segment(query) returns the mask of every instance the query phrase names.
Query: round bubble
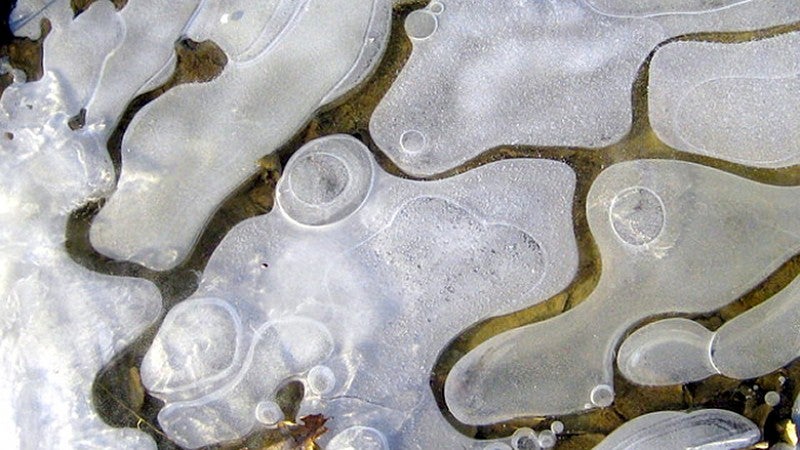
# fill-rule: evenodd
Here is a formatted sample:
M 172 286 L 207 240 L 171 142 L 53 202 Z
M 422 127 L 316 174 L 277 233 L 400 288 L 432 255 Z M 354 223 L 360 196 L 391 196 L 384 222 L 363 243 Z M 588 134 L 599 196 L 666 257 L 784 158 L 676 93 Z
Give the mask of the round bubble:
M 557 440 L 556 434 L 551 430 L 544 430 L 539 433 L 538 437 L 538 441 L 540 445 L 543 449 L 549 449 L 555 447 Z
M 373 163 L 369 152 L 361 142 L 348 135 L 332 135 L 312 141 L 301 148 L 288 162 L 284 176 L 278 183 L 276 197 L 278 205 L 290 218 L 302 224 L 316 226 L 329 224 L 342 220 L 360 208 L 371 190 L 373 177 Z
M 613 403 L 615 395 L 612 387 L 608 385 L 602 384 L 603 385 L 598 385 L 593 388 L 590 394 L 590 399 L 592 404 L 598 407 L 608 407 Z
M 765 403 L 770 406 L 776 406 L 780 403 L 781 397 L 780 399 L 780 394 L 774 391 L 770 391 L 765 394 L 764 399 Z
M 529 428 L 520 428 L 514 432 L 511 438 L 511 445 L 514 450 L 542 450 L 535 431 Z
M 256 405 L 255 414 L 256 419 L 261 423 L 265 425 L 272 426 L 276 424 L 284 419 L 284 415 L 281 409 L 275 402 L 269 401 L 262 401 Z
M 334 390 L 336 382 L 336 377 L 332 370 L 326 366 L 316 366 L 309 371 L 307 378 L 308 388 L 317 395 L 323 395 L 328 394 Z
M 426 10 L 417 10 L 408 15 L 405 22 L 405 28 L 406 32 L 410 38 L 420 40 L 426 39 L 432 35 L 433 35 L 438 27 L 438 21 L 435 15 Z
M 426 138 L 422 133 L 416 130 L 408 130 L 401 135 L 400 142 L 401 148 L 407 153 L 413 154 L 421 152 L 426 147 Z
M 551 431 L 556 434 L 560 434 L 564 432 L 565 427 L 562 421 L 555 421 L 551 423 L 550 429 Z
M 444 4 L 435 0 L 428 5 L 428 9 L 431 13 L 436 14 L 441 14 L 444 10 Z
M 609 212 L 611 224 L 616 235 L 625 243 L 636 246 L 644 245 L 656 239 L 663 229 L 665 220 L 664 207 L 660 198 L 651 190 L 641 187 L 633 187 L 620 192 L 613 201 Z

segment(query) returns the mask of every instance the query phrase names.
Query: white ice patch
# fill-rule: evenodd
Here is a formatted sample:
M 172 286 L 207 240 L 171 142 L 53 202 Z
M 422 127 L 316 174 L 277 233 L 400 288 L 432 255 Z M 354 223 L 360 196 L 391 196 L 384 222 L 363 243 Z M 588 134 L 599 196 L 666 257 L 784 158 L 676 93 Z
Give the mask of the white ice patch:
M 649 80 L 649 117 L 656 134 L 667 144 L 677 149 L 710 156 L 738 163 L 761 167 L 786 167 L 800 163 L 800 76 L 800 55 L 796 50 L 800 44 L 800 33 L 795 32 L 768 39 L 735 44 L 703 42 L 677 42 L 669 44 L 658 50 L 651 64 Z
M 175 43 L 180 37 L 202 0 L 130 0 L 122 10 L 116 14 L 115 20 L 120 23 L 121 35 L 117 42 L 118 46 L 107 56 L 100 75 L 100 80 L 91 99 L 86 106 L 86 124 L 100 131 L 104 142 L 110 135 L 128 103 L 135 95 L 154 87 L 172 73 L 175 61 L 174 52 Z M 97 6 L 93 5 L 80 16 L 87 14 Z M 109 22 L 94 28 L 103 29 L 109 26 Z M 104 4 L 113 9 L 107 1 L 98 1 L 99 4 Z M 89 41 L 96 46 L 97 41 Z
M 626 423 L 603 440 L 594 450 L 684 450 L 688 449 L 723 450 L 744 449 L 759 441 L 761 434 L 757 426 L 745 417 L 729 411 L 717 409 L 706 409 L 688 413 L 667 411 L 651 413 L 636 418 Z
M 142 365 L 144 386 L 167 403 L 158 418 L 166 434 L 181 445 L 193 448 L 243 436 L 258 423 L 270 422 L 276 414 L 268 414 L 276 389 L 289 378 L 304 378 L 307 393 L 301 414 L 321 413 L 330 418 L 330 443 L 347 448 L 345 443 L 364 442 L 365 448 L 449 448 L 476 443 L 452 430 L 440 413 L 429 387 L 431 370 L 441 349 L 456 335 L 480 319 L 530 306 L 559 292 L 570 282 L 577 268 L 577 250 L 572 230 L 571 205 L 576 176 L 565 164 L 551 161 L 517 160 L 494 163 L 442 181 L 422 182 L 394 178 L 378 168 L 365 146 L 349 136 L 337 135 L 312 141 L 293 155 L 279 184 L 275 211 L 237 225 L 217 248 L 208 265 L 197 293 L 169 313 Z
M 155 286 L 144 280 L 111 277 L 88 271 L 71 260 L 64 247 L 64 234 L 68 216 L 73 209 L 108 192 L 113 181 L 111 164 L 106 151 L 92 135 L 68 128 L 68 114 L 77 104 L 74 92 L 86 91 L 93 78 L 64 77 L 63 72 L 50 71 L 38 82 L 10 85 L 0 100 L 0 270 L 0 432 L 8 448 L 72 449 L 79 448 L 112 448 L 155 449 L 155 442 L 141 431 L 114 429 L 103 423 L 91 404 L 91 387 L 97 372 L 161 314 L 161 298 Z M 75 49 L 68 46 L 47 46 L 52 60 L 62 59 Z M 87 71 L 92 67 L 75 67 L 74 75 Z M 87 57 L 84 61 L 94 63 L 97 58 Z M 76 21 L 76 30 L 83 26 Z
M 207 2 L 191 25 L 190 32 L 199 38 L 216 38 L 228 53 L 229 61 L 222 74 L 209 83 L 176 86 L 142 109 L 130 124 L 122 144 L 122 170 L 117 190 L 96 218 L 91 230 L 91 241 L 99 251 L 114 258 L 134 261 L 157 270 L 166 270 L 176 266 L 186 257 L 213 211 L 229 194 L 256 172 L 258 158 L 274 151 L 304 124 L 314 112 L 359 84 L 379 60 L 387 41 L 392 5 L 386 0 L 289 0 L 265 1 L 258 3 L 264 10 L 235 1 Z
M 18 0 L 16 5 L 9 18 L 9 25 L 11 30 L 15 35 L 27 37 L 33 39 L 38 39 L 41 35 L 41 22 L 44 18 L 50 22 L 54 30 L 60 29 L 69 25 L 73 18 L 73 12 L 70 4 L 70 0 Z
M 615 143 L 627 134 L 632 122 L 631 87 L 642 64 L 657 44 L 671 37 L 698 31 L 741 31 L 800 21 L 800 3 L 775 0 L 712 2 L 704 1 L 638 2 L 555 0 L 455 0 L 432 2 L 427 8 L 410 13 L 404 26 L 413 44 L 413 52 L 398 78 L 376 109 L 369 126 L 376 143 L 406 172 L 417 175 L 429 175 L 450 169 L 493 147 L 502 145 L 577 146 L 596 148 Z
M 613 400 L 613 360 L 616 347 L 626 331 L 647 317 L 668 313 L 701 314 L 721 308 L 746 293 L 800 249 L 800 187 L 778 187 L 761 184 L 714 169 L 684 162 L 645 160 L 617 164 L 602 172 L 591 188 L 587 202 L 588 221 L 602 259 L 602 272 L 595 290 L 576 307 L 559 316 L 498 335 L 472 350 L 454 366 L 444 386 L 447 405 L 457 419 L 469 424 L 487 424 L 522 416 L 567 414 L 609 405 Z
M 632 381 L 646 385 L 665 385 L 686 383 L 699 380 L 717 373 L 736 379 L 749 379 L 765 375 L 786 366 L 800 356 L 800 340 L 798 334 L 800 320 L 800 279 L 795 279 L 792 283 L 768 300 L 725 323 L 713 333 L 689 319 L 669 319 L 653 323 L 638 330 L 625 340 L 618 355 L 618 363 L 622 374 Z

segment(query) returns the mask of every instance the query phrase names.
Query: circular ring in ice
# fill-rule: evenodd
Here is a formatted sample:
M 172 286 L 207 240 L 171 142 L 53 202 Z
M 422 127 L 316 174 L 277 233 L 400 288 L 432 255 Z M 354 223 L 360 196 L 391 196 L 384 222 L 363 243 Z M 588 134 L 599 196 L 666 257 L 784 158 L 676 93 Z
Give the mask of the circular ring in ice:
M 141 370 L 143 384 L 157 395 L 181 396 L 180 392 L 203 390 L 223 378 L 230 376 L 241 358 L 241 345 L 242 325 L 237 313 L 228 301 L 216 298 L 196 298 L 177 305 L 167 316 L 143 361 Z
M 338 221 L 350 215 L 360 207 L 368 195 L 372 186 L 374 170 L 372 160 L 362 143 L 354 138 L 344 135 L 335 135 L 316 140 L 302 148 L 288 164 L 284 175 L 278 184 L 276 198 L 279 206 L 287 215 L 298 222 L 308 225 L 324 225 Z

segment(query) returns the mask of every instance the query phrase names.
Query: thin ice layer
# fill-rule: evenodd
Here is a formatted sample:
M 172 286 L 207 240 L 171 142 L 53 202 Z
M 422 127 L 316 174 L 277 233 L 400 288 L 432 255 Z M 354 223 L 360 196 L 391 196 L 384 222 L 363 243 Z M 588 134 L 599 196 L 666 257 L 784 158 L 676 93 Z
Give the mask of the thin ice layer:
M 64 105 L 70 108 L 64 112 L 71 116 L 78 114 L 90 99 L 99 78 L 99 71 L 109 52 L 113 50 L 122 38 L 123 33 L 122 24 L 113 5 L 105 0 L 93 4 L 89 9 L 72 21 L 54 24 L 43 45 L 43 70 L 57 74 L 62 92 Z
M 657 44 L 671 37 L 701 31 L 737 31 L 761 28 L 800 20 L 800 4 L 783 0 L 758 0 L 735 3 L 726 8 L 700 0 L 677 2 L 629 2 L 568 0 L 532 1 L 504 0 L 490 2 L 479 0 L 435 1 L 408 16 L 404 25 L 414 49 L 398 78 L 377 107 L 370 123 L 371 134 L 383 151 L 405 171 L 417 175 L 429 175 L 450 169 L 493 147 L 503 145 L 544 145 L 602 147 L 616 142 L 629 132 L 632 118 L 631 87 L 642 64 Z
M 700 380 L 717 373 L 710 356 L 710 346 L 713 333 L 701 325 L 689 319 L 671 318 L 649 324 L 636 331 L 623 341 L 617 354 L 617 362 L 620 373 L 629 380 L 642 385 L 666 385 L 681 384 Z
M 72 21 L 73 15 L 73 11 L 70 4 L 70 0 L 18 0 L 9 17 L 9 27 L 15 35 L 26 37 L 33 39 L 38 39 L 41 35 L 41 21 L 45 19 L 49 21 L 54 29 L 65 27 Z
M 314 111 L 355 86 L 378 61 L 387 41 L 392 6 L 385 0 L 284 0 L 265 3 L 273 7 L 272 15 L 265 14 L 256 25 L 262 26 L 253 46 L 240 42 L 238 34 L 209 29 L 225 26 L 224 20 L 234 20 L 216 6 L 197 17 L 208 21 L 191 25 L 195 34 L 204 31 L 228 38 L 229 62 L 221 75 L 209 83 L 182 85 L 172 89 L 141 110 L 131 123 L 122 143 L 122 170 L 117 190 L 96 218 L 91 230 L 91 241 L 100 252 L 115 258 L 135 261 L 156 270 L 165 270 L 175 266 L 185 258 L 214 209 L 234 190 L 256 172 L 258 158 L 274 151 L 302 126 Z M 258 9 L 248 4 L 241 21 Z M 229 2 L 230 12 L 235 13 L 238 2 Z M 240 52 L 255 51 L 242 60 Z M 263 33 L 274 38 L 261 40 Z
M 782 167 L 800 164 L 800 90 L 800 55 L 796 50 L 800 44 L 800 33 L 794 32 L 763 40 L 734 44 L 706 42 L 674 42 L 659 49 L 652 61 L 649 79 L 649 120 L 660 139 L 674 148 L 759 167 Z
M 800 356 L 800 341 L 798 334 L 800 323 L 800 277 L 767 301 L 727 322 L 717 331 L 711 346 L 713 360 L 720 373 L 733 378 L 745 379 L 764 375 L 787 365 Z
M 147 83 L 152 79 L 171 74 L 175 62 L 174 47 L 202 0 L 131 0 L 117 15 L 117 20 L 121 22 L 122 34 L 114 51 L 109 54 L 103 66 L 99 81 L 91 101 L 86 103 L 86 124 L 95 127 L 107 138 L 113 130 L 129 101 L 146 87 L 151 86 Z M 109 1 L 96 2 L 106 4 L 113 8 Z M 109 26 L 105 24 L 96 27 L 103 28 Z
M 450 429 L 438 409 L 429 388 L 429 374 L 441 349 L 457 334 L 480 319 L 530 306 L 559 292 L 570 282 L 578 264 L 570 211 L 576 176 L 566 164 L 551 161 L 517 160 L 497 162 L 442 181 L 420 182 L 392 177 L 380 169 L 364 145 L 349 136 L 337 135 L 312 141 L 293 155 L 278 185 L 275 210 L 236 226 L 221 243 L 209 262 L 197 293 L 169 313 L 141 367 L 146 388 L 167 402 L 158 419 L 165 432 L 180 445 L 193 448 L 244 435 L 258 423 L 273 425 L 282 417 L 275 406 L 274 392 L 285 380 L 300 377 L 307 386 L 301 414 L 321 413 L 333 418 L 327 438 L 344 449 L 352 442 L 387 445 L 379 448 L 451 448 L 478 445 Z
M 161 298 L 155 286 L 144 280 L 111 277 L 88 271 L 71 260 L 64 247 L 65 229 L 69 213 L 84 202 L 97 199 L 110 188 L 113 179 L 111 164 L 105 151 L 90 134 L 69 130 L 69 113 L 75 106 L 73 92 L 87 86 L 69 84 L 56 72 L 50 71 L 38 82 L 9 86 L 0 100 L 0 224 L 0 332 L 0 432 L 7 448 L 46 449 L 108 448 L 155 449 L 153 439 L 139 431 L 114 429 L 105 424 L 93 409 L 91 387 L 97 372 L 161 314 Z M 60 49 L 71 50 L 66 47 L 48 47 L 51 56 Z M 82 61 L 88 64 L 96 60 L 88 57 Z M 71 81 L 91 83 L 91 79 Z
M 713 333 L 696 323 L 687 319 L 668 319 L 651 324 L 633 333 L 622 345 L 618 357 L 618 363 L 621 373 L 632 381 L 646 385 L 658 385 L 679 384 L 696 381 L 717 373 L 736 379 L 749 379 L 765 375 L 787 365 L 800 356 L 800 342 L 797 338 L 797 331 L 800 326 L 800 315 L 797 306 L 800 301 L 800 279 L 795 279 L 792 283 L 768 300 L 727 322 Z
M 578 306 L 555 318 L 504 333 L 478 346 L 455 365 L 446 381 L 445 396 L 450 411 L 462 422 L 477 424 L 492 423 L 520 416 L 568 414 L 613 403 L 613 353 L 626 331 L 646 317 L 668 313 L 700 314 L 719 309 L 748 291 L 800 249 L 800 187 L 776 187 L 758 183 L 720 171 L 685 162 L 645 160 L 617 164 L 602 172 L 591 188 L 587 202 L 588 222 L 602 258 L 602 274 L 594 291 Z
M 717 409 L 705 409 L 689 413 L 668 411 L 651 413 L 636 418 L 624 424 L 601 442 L 594 450 L 684 450 L 688 449 L 721 450 L 743 449 L 758 442 L 761 436 L 759 428 L 747 418 L 729 411 Z

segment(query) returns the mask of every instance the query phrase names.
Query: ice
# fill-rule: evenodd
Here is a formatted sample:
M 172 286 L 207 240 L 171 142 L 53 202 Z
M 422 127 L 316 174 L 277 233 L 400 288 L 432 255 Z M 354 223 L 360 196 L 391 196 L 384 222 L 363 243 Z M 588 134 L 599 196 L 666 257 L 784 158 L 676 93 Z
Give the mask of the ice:
M 41 35 L 40 20 L 47 19 L 56 30 L 66 26 L 73 20 L 73 13 L 69 0 L 17 0 L 17 3 L 9 18 L 9 24 L 11 31 L 18 36 L 22 36 L 37 40 Z
M 700 380 L 717 373 L 710 355 L 710 346 L 713 333 L 698 323 L 688 319 L 673 318 L 658 321 L 643 327 L 624 340 L 617 355 L 617 363 L 621 374 L 629 380 L 642 385 L 670 385 L 687 383 Z
M 761 433 L 757 426 L 745 417 L 729 411 L 717 409 L 706 409 L 688 413 L 668 411 L 650 413 L 627 422 L 601 442 L 594 450 L 681 450 L 692 449 L 715 450 L 731 450 L 747 448 L 760 440 Z
M 113 182 L 111 163 L 105 150 L 91 134 L 68 128 L 69 112 L 76 106 L 74 92 L 85 92 L 92 79 L 68 76 L 88 71 L 92 68 L 83 66 L 72 72 L 49 71 L 37 82 L 9 86 L 0 100 L 0 271 L 0 432 L 5 448 L 46 449 L 107 448 L 156 449 L 150 436 L 133 429 L 114 429 L 105 424 L 93 409 L 91 387 L 97 372 L 161 314 L 161 298 L 155 286 L 145 280 L 112 277 L 88 271 L 71 260 L 64 247 L 65 229 L 69 213 L 84 202 L 98 199 L 109 190 Z M 62 60 L 77 48 L 66 44 L 47 46 L 50 61 Z M 65 37 L 84 30 L 84 25 L 77 21 Z M 92 54 L 81 60 L 88 65 L 98 62 Z
M 174 66 L 174 45 L 186 27 L 190 19 L 196 12 L 202 0 L 130 0 L 118 14 L 116 20 L 120 21 L 123 35 L 114 51 L 108 55 L 102 70 L 100 81 L 93 96 L 86 106 L 86 123 L 101 130 L 105 139 L 109 136 L 128 103 L 135 95 L 153 87 L 151 80 L 171 74 Z M 106 0 L 98 2 L 113 8 Z M 89 41 L 95 46 L 97 41 Z M 109 26 L 105 23 L 100 29 Z M 95 9 L 94 4 L 89 10 Z
M 360 83 L 378 61 L 387 42 L 392 4 L 386 0 L 263 1 L 257 6 L 235 1 L 207 2 L 190 26 L 191 36 L 216 38 L 228 54 L 229 62 L 221 75 L 209 83 L 176 86 L 138 112 L 129 127 L 122 142 L 122 169 L 117 190 L 96 218 L 91 230 L 91 242 L 99 251 L 114 258 L 134 261 L 157 270 L 166 270 L 176 266 L 185 258 L 214 209 L 233 191 L 256 172 L 258 158 L 274 151 L 295 133 L 317 109 L 339 97 Z
M 750 30 L 800 20 L 800 4 L 783 0 L 755 0 L 747 2 L 711 2 L 700 0 L 673 2 L 582 1 L 456 0 L 430 3 L 425 9 L 410 13 L 404 25 L 414 49 L 401 73 L 375 111 L 369 127 L 375 141 L 401 169 L 415 175 L 429 175 L 450 169 L 491 148 L 502 145 L 575 146 L 596 148 L 615 143 L 628 133 L 632 120 L 631 87 L 642 64 L 656 45 L 668 38 L 694 32 Z M 690 62 L 702 68 L 714 66 Z
M 429 387 L 431 370 L 441 349 L 454 337 L 478 320 L 535 304 L 561 291 L 571 280 L 577 268 L 577 248 L 572 230 L 571 207 L 576 176 L 566 164 L 542 160 L 512 160 L 493 163 L 448 179 L 426 182 L 393 178 L 378 167 L 364 145 L 350 136 L 334 135 L 310 142 L 293 155 L 278 185 L 276 208 L 266 215 L 240 223 L 223 240 L 207 265 L 199 290 L 169 313 L 142 365 L 142 381 L 152 393 L 167 402 L 158 419 L 166 434 L 180 445 L 192 448 L 242 436 L 259 423 L 270 425 L 276 418 L 274 391 L 290 378 L 302 378 L 307 390 L 300 414 L 320 413 L 332 418 L 326 438 L 338 449 L 359 441 L 367 448 L 452 448 L 479 445 L 454 431 L 440 413 Z
M 800 250 L 800 187 L 779 187 L 761 184 L 718 170 L 686 162 L 657 160 L 643 160 L 615 164 L 600 174 L 591 188 L 587 201 L 588 222 L 602 259 L 602 272 L 595 290 L 574 308 L 554 318 L 503 333 L 481 344 L 455 364 L 446 382 L 445 395 L 449 409 L 460 421 L 471 424 L 488 424 L 521 416 L 566 414 L 604 406 L 613 401 L 613 360 L 616 347 L 626 331 L 646 318 L 663 314 L 697 314 L 710 312 L 728 304 L 757 285 L 778 266 Z
M 622 346 L 618 359 L 621 372 L 628 378 L 638 383 L 651 385 L 676 384 L 699 380 L 717 373 L 736 379 L 749 379 L 765 375 L 787 365 L 800 356 L 800 340 L 796 337 L 800 326 L 800 314 L 797 307 L 800 300 L 800 279 L 795 279 L 791 284 L 770 299 L 725 323 L 714 334 L 689 319 L 670 319 L 654 323 L 639 330 L 626 340 Z M 692 338 L 695 351 L 687 352 L 682 338 L 682 328 L 697 330 Z M 669 356 L 679 351 L 685 351 L 680 356 L 680 369 L 670 366 L 679 362 Z
M 800 57 L 795 50 L 800 44 L 800 33 L 795 32 L 767 39 L 735 44 L 704 42 L 673 42 L 659 49 L 654 56 L 649 76 L 649 115 L 651 124 L 659 137 L 670 146 L 682 150 L 758 167 L 782 167 L 800 164 L 800 128 L 796 126 L 800 116 Z
M 70 23 L 54 28 L 45 40 L 43 47 L 43 64 L 46 71 L 57 73 L 66 95 L 70 96 L 66 103 L 71 106 L 66 112 L 72 116 L 78 114 L 81 109 L 85 107 L 94 91 L 99 77 L 99 69 L 103 64 L 109 52 L 114 49 L 122 39 L 124 32 L 122 23 L 113 5 L 107 1 L 97 1 L 86 11 Z M 77 65 L 78 60 L 83 62 Z

